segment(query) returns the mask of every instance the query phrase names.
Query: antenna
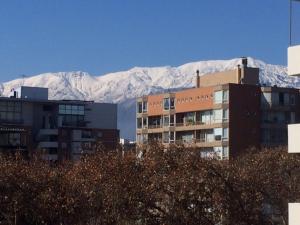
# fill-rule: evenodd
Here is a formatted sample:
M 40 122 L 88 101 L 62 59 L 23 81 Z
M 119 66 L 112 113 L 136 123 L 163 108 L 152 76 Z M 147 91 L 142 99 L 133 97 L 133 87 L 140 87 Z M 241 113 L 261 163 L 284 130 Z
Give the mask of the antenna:
M 25 82 L 25 78 L 28 77 L 24 74 L 21 75 L 22 81 L 22 85 L 20 86 L 24 86 Z
M 289 46 L 292 46 L 292 29 L 293 27 L 292 28 L 293 16 L 293 2 L 299 2 L 300 4 L 300 0 L 289 0 Z

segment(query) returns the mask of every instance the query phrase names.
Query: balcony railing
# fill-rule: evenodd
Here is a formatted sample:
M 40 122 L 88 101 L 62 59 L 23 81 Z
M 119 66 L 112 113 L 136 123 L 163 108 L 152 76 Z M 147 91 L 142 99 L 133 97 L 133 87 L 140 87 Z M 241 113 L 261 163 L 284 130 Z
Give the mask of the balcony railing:
M 220 123 L 224 123 L 228 122 L 228 119 L 219 119 L 221 120 L 217 120 L 201 121 L 190 121 L 178 123 L 174 124 L 177 126 L 175 127 L 188 126 L 203 125 L 208 125 Z
M 228 141 L 228 138 L 222 137 L 214 137 L 210 138 L 201 138 L 197 139 L 195 138 L 188 140 L 180 139 L 178 139 L 174 142 L 177 144 L 189 144 L 204 143 L 208 143 L 222 141 Z
M 162 124 L 159 124 L 155 125 L 150 125 L 149 124 L 148 129 L 154 129 L 161 128 L 164 126 Z

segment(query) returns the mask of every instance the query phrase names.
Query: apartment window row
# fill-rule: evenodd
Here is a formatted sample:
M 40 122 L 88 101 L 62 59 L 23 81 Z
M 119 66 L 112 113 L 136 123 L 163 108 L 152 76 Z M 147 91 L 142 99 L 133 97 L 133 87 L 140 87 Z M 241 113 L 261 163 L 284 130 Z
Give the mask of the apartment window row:
M 143 102 L 138 102 L 137 105 L 137 112 L 140 113 L 146 113 L 148 110 L 148 102 L 146 101 L 141 101 Z
M 197 112 L 193 112 L 185 113 L 182 118 L 178 118 L 178 122 L 181 123 L 188 125 L 191 124 L 196 124 L 200 123 L 201 124 L 209 124 L 218 123 L 227 122 L 229 118 L 229 110 L 227 109 L 214 109 L 216 110 L 212 110 Z
M 22 108 L 21 102 L 9 101 L 0 101 L 0 112 L 21 112 L 21 108 Z
M 228 147 L 224 147 L 220 146 L 218 147 L 208 148 L 201 150 L 200 149 L 200 154 L 202 158 L 211 159 L 216 158 L 222 160 L 230 159 L 229 158 L 229 149 Z
M 267 145 L 270 144 L 282 144 L 287 143 L 287 138 L 288 138 L 287 134 L 287 130 L 280 129 L 276 129 L 272 128 L 274 129 L 262 129 L 261 138 L 262 143 Z
M 282 111 L 276 112 L 271 112 L 265 111 L 263 112 L 262 113 L 262 123 L 269 124 L 291 124 L 296 123 L 295 112 L 280 112 Z
M 26 139 L 25 137 L 21 138 L 21 133 L 4 133 L 0 134 L 0 146 L 16 146 L 14 147 L 21 146 L 25 146 L 26 144 Z
M 22 106 L 21 102 L 5 101 L 1 101 L 0 104 L 0 119 L 1 121 L 14 122 L 19 121 L 21 120 L 21 116 Z
M 214 94 L 214 103 L 216 104 L 220 104 L 225 103 L 229 101 L 229 90 L 221 90 L 219 91 L 215 91 Z
M 68 126 L 83 127 L 84 125 L 84 116 L 82 115 L 63 115 L 61 116 L 62 120 L 62 125 L 64 126 Z
M 229 135 L 229 129 L 227 128 L 216 128 L 209 130 L 189 131 L 179 132 L 171 131 L 167 131 L 160 133 L 162 140 L 163 143 L 174 143 L 176 140 L 181 141 L 185 143 L 191 143 L 189 144 L 200 142 L 207 142 L 224 141 L 228 141 Z M 145 143 L 147 139 L 148 141 L 148 136 L 145 134 L 137 134 L 138 143 Z M 157 136 L 156 139 L 158 138 Z
M 213 128 L 215 129 L 202 130 L 192 131 L 176 132 L 176 139 L 185 143 L 189 143 L 206 142 L 225 141 L 227 141 L 229 137 L 229 129 L 227 128 Z
M 84 106 L 82 105 L 70 105 L 63 104 L 59 105 L 59 114 L 72 115 L 84 115 Z
M 150 128 L 169 127 L 176 126 L 184 126 L 200 124 L 211 124 L 218 123 L 227 122 L 229 118 L 229 110 L 227 109 L 215 109 L 217 110 L 213 110 L 198 112 L 190 112 L 182 114 L 173 114 L 169 115 L 140 118 L 137 118 L 137 127 L 138 129 L 145 128 L 149 127 Z
M 295 105 L 296 101 L 296 97 L 295 94 L 286 93 L 280 92 L 263 92 L 261 96 L 261 105 L 264 106 L 269 105 L 282 106 Z

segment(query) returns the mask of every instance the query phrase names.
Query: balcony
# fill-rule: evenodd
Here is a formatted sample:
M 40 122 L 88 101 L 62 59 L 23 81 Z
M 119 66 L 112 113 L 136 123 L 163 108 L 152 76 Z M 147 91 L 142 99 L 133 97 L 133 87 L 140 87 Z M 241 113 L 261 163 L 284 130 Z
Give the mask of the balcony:
M 3 124 L 11 125 L 18 124 L 23 124 L 24 122 L 24 120 L 22 119 L 14 119 L 10 120 L 6 119 L 0 119 L 0 123 Z
M 225 119 L 221 120 L 212 120 L 203 122 L 201 121 L 189 121 L 181 123 L 177 123 L 175 124 L 176 128 L 176 131 L 194 130 L 197 129 L 207 129 L 216 128 L 222 126 L 226 123 L 228 123 L 228 119 Z
M 52 161 L 57 161 L 58 159 L 58 155 L 56 154 L 45 154 L 41 156 L 43 160 Z
M 39 141 L 38 147 L 39 149 L 48 148 L 58 148 L 58 142 L 54 141 L 41 141 L 40 143 Z
M 164 127 L 160 124 L 156 125 L 150 125 L 149 124 L 148 129 L 156 129 Z
M 43 136 L 49 136 L 53 135 L 57 136 L 58 134 L 58 129 L 40 129 L 38 133 L 38 137 Z

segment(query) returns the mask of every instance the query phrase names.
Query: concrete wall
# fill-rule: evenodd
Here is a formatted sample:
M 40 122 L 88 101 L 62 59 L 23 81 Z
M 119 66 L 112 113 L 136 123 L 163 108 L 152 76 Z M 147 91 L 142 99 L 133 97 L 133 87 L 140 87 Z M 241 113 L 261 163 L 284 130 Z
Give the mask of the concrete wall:
M 246 84 L 257 85 L 259 82 L 259 68 L 256 68 L 247 67 L 243 68 L 237 68 L 237 69 L 220 72 L 210 74 L 202 75 L 200 78 L 200 82 L 199 86 L 202 87 L 212 86 L 217 85 L 221 85 L 229 83 L 237 83 L 235 84 L 241 83 Z
M 289 203 L 289 225 L 299 225 L 300 223 L 300 203 Z
M 238 83 L 238 69 L 234 70 L 232 70 L 221 72 L 214 73 L 202 75 L 200 78 L 200 87 L 206 87 L 210 86 L 219 85 L 230 83 Z
M 22 102 L 22 118 L 24 122 L 24 125 L 28 126 L 32 126 L 32 125 L 34 121 L 33 110 L 34 110 L 33 103 L 27 102 Z
M 21 98 L 31 99 L 44 100 L 48 100 L 48 88 L 33 87 L 29 87 L 23 86 L 16 90 L 18 93 L 18 97 Z
M 115 104 L 101 103 L 89 103 L 91 104 L 86 104 L 85 116 L 85 120 L 90 122 L 87 125 L 88 128 L 92 128 L 111 129 L 117 129 L 117 105 Z
M 291 153 L 300 153 L 300 124 L 295 124 L 291 125 L 288 125 L 288 152 Z
M 235 157 L 247 150 L 247 148 L 255 147 L 258 148 L 260 147 L 260 117 L 261 119 L 260 110 L 260 88 L 256 86 L 250 85 L 242 85 L 230 84 L 229 87 L 229 153 L 230 157 Z
M 300 76 L 300 45 L 296 45 L 298 46 L 292 46 L 288 48 L 288 75 L 294 76 Z

